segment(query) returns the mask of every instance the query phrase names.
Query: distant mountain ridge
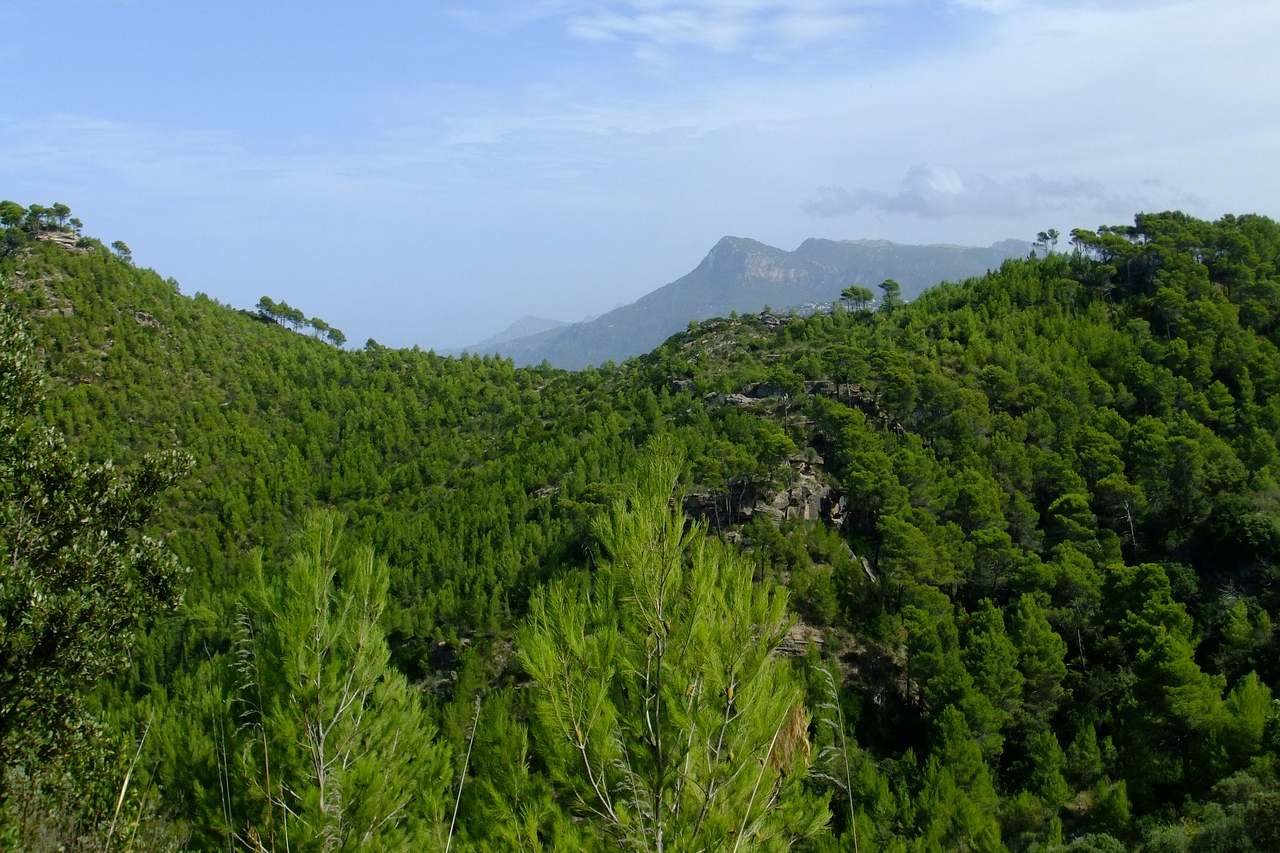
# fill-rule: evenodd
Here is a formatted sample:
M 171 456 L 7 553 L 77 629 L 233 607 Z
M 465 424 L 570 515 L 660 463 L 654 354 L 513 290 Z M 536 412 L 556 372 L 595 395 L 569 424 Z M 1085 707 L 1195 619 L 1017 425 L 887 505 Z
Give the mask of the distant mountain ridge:
M 1004 240 L 985 247 L 942 245 L 905 245 L 882 240 L 852 240 L 806 239 L 795 251 L 787 251 L 747 238 L 728 236 L 721 239 L 693 271 L 633 302 L 588 321 L 543 329 L 529 335 L 489 340 L 465 349 L 469 351 L 495 353 L 512 358 L 519 366 L 547 362 L 559 368 L 578 369 L 610 360 L 617 361 L 647 352 L 693 321 L 738 312 L 757 312 L 768 306 L 779 309 L 832 302 L 849 283 L 873 287 L 888 277 L 899 281 L 908 300 L 939 281 L 970 278 L 999 267 L 1007 258 L 1026 256 L 1032 244 L 1017 240 Z
M 475 344 L 459 348 L 456 352 L 488 352 L 489 348 L 520 339 L 538 335 L 570 325 L 569 322 L 530 315 L 523 315 L 499 332 Z

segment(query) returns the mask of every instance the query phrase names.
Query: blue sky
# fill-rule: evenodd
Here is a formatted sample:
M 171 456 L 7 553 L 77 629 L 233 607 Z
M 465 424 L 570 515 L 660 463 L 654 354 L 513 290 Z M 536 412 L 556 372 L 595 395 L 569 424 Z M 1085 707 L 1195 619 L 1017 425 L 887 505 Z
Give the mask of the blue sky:
M 721 235 L 734 233 L 791 248 L 807 236 L 985 243 L 1042 229 L 1127 221 L 1135 210 L 1178 207 L 1203 216 L 1252 210 L 1280 216 L 1280 58 L 1280 4 L 1270 0 L 792 0 L 527 0 L 523 2 L 185 2 L 178 0 L 62 0 L 56 5 L 0 0 L 0 54 L 7 58 L 0 99 L 0 198 L 70 204 L 95 235 L 129 242 L 137 260 L 228 303 L 248 306 L 267 293 L 341 326 L 352 340 L 443 347 L 479 340 L 524 313 L 576 320 L 633 299 L 689 270 Z

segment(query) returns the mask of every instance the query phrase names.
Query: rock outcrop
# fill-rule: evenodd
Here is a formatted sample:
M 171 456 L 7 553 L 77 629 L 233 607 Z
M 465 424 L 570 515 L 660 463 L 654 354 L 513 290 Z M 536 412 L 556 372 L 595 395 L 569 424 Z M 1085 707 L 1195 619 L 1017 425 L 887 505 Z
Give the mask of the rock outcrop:
M 798 454 L 791 457 L 788 462 L 791 472 L 789 485 L 745 508 L 742 514 L 747 518 L 762 514 L 777 523 L 791 519 L 814 520 L 825 520 L 835 527 L 842 526 L 846 509 L 844 497 L 822 480 L 816 467 L 822 463 L 821 457 L 808 458 Z
M 709 405 L 718 406 L 727 406 L 731 408 L 750 409 L 758 407 L 766 401 L 760 398 L 754 398 L 741 393 L 721 394 L 712 392 L 704 398 Z
M 798 621 L 792 625 L 776 648 L 775 654 L 786 657 L 798 657 L 803 656 L 811 645 L 821 648 L 825 641 L 824 633 L 819 629 L 802 621 Z
M 82 238 L 77 234 L 71 231 L 49 230 L 36 231 L 34 237 L 38 240 L 53 243 L 71 252 L 78 253 L 86 253 L 92 250 L 88 247 L 80 244 Z
M 684 500 L 685 511 L 692 516 L 709 520 L 718 528 L 746 522 L 757 516 L 768 518 L 776 524 L 792 519 L 823 521 L 836 528 L 843 526 L 847 509 L 845 497 L 823 480 L 819 468 L 822 463 L 821 457 L 797 454 L 788 459 L 789 474 L 783 488 L 754 492 L 744 485 L 744 493 L 730 494 L 704 489 L 689 493 Z

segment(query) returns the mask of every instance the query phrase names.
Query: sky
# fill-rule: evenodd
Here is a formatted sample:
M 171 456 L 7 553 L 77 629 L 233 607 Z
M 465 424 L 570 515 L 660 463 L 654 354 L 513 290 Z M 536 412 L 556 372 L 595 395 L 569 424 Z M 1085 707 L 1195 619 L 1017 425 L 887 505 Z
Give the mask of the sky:
M 0 199 L 69 204 L 94 236 L 129 243 L 136 261 L 228 304 L 247 308 L 265 293 L 342 328 L 351 341 L 443 348 L 476 342 L 526 313 L 572 321 L 621 305 L 691 270 L 722 235 L 746 236 L 790 250 L 808 236 L 983 244 L 1040 231 L 1129 222 L 1136 211 L 1178 208 L 1209 219 L 1231 211 L 1280 215 L 1280 1 L 1264 0 L 534 0 L 310 2 L 159 0 L 0 0 Z

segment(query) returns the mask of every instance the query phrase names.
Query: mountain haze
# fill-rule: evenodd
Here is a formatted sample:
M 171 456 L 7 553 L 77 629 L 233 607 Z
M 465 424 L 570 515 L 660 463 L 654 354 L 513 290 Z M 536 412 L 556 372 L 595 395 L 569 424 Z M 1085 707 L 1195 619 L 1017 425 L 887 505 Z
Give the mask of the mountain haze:
M 533 315 L 523 315 L 498 332 L 474 344 L 446 351 L 446 354 L 461 354 L 467 352 L 483 353 L 491 351 L 495 347 L 521 339 L 560 329 L 569 325 L 567 322 Z
M 908 300 L 939 281 L 966 279 L 999 267 L 1007 258 L 1026 256 L 1031 244 L 1009 239 L 984 248 L 947 245 L 906 245 L 880 240 L 850 240 L 806 239 L 795 251 L 787 251 L 751 239 L 728 236 L 721 239 L 693 271 L 628 305 L 614 309 L 592 320 L 543 330 L 516 339 L 500 335 L 466 350 L 501 354 L 524 366 L 546 361 L 556 367 L 576 369 L 610 360 L 619 361 L 648 351 L 695 320 L 759 311 L 768 306 L 780 309 L 832 302 L 852 282 L 873 287 L 888 277 L 898 280 Z

